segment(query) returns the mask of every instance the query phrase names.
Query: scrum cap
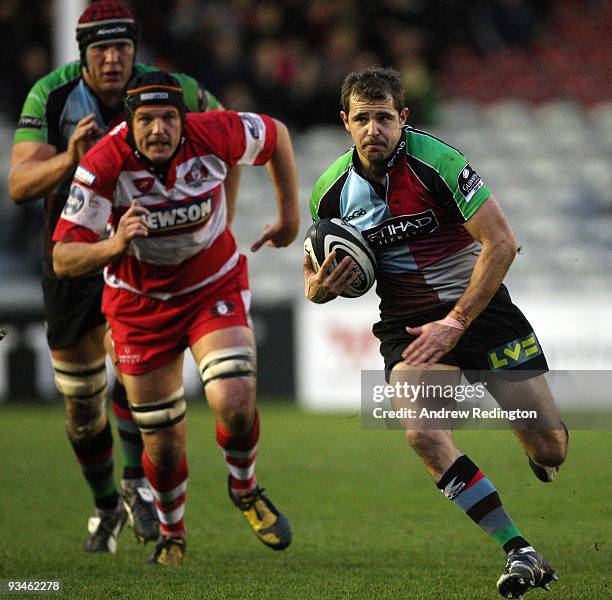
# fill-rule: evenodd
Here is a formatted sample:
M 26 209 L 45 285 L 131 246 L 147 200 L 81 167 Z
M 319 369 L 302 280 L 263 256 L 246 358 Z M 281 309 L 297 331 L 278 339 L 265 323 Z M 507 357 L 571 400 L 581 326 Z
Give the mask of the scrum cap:
M 162 71 L 153 71 L 138 75 L 131 80 L 128 86 L 124 99 L 124 103 L 128 117 L 128 123 L 130 126 L 133 113 L 139 106 L 146 105 L 172 105 L 178 108 L 183 120 L 186 110 L 182 90 L 179 83 L 174 77 L 167 73 Z
M 120 3 L 107 0 L 101 0 L 92 3 L 83 13 L 79 19 L 76 31 L 76 37 L 79 47 L 81 63 L 83 67 L 87 67 L 86 52 L 89 47 L 112 42 L 131 42 L 136 48 L 137 30 L 135 19 L 131 11 Z

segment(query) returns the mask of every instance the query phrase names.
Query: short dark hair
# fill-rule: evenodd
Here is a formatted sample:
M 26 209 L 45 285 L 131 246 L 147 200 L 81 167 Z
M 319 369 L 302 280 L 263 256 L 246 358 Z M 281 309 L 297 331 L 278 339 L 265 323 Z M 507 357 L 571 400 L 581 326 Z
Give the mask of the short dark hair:
M 367 101 L 379 101 L 391 98 L 396 109 L 400 113 L 405 107 L 405 91 L 401 83 L 400 74 L 392 68 L 372 67 L 364 70 L 349 73 L 345 78 L 342 85 L 340 102 L 341 110 L 348 114 L 350 106 L 350 99 L 353 94 Z

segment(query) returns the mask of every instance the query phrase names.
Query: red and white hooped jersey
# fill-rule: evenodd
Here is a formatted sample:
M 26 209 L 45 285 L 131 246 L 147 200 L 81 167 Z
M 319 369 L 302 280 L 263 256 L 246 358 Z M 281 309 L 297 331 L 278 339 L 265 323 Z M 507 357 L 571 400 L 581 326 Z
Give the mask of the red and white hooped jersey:
M 54 241 L 71 242 L 94 242 L 99 240 L 109 221 L 114 229 L 135 198 L 150 211 L 147 219 L 149 237 L 133 239 L 127 253 L 104 267 L 104 277 L 107 285 L 163 300 L 201 288 L 218 280 L 237 264 L 239 255 L 235 241 L 227 226 L 227 212 L 224 185 L 229 165 L 262 165 L 269 161 L 275 152 L 277 135 L 274 122 L 269 116 L 231 111 L 213 111 L 205 113 L 188 113 L 180 146 L 170 166 L 165 183 L 160 180 L 127 142 L 128 127 L 124 122 L 108 134 L 85 155 L 77 168 L 69 196 L 53 237 Z

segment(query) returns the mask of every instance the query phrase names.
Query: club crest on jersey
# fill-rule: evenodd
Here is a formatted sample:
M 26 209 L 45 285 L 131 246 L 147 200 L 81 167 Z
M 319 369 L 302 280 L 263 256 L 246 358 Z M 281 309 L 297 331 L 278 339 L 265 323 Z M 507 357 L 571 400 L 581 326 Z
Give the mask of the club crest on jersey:
M 177 206 L 148 207 L 150 212 L 147 216 L 147 224 L 151 233 L 170 231 L 176 229 L 194 226 L 202 223 L 208 219 L 212 211 L 212 196 L 205 198 L 197 198 Z
M 153 177 L 145 177 L 133 180 L 133 184 L 139 192 L 143 194 L 147 194 L 151 190 L 153 186 L 155 181 Z
M 189 187 L 196 188 L 202 185 L 208 174 L 208 171 L 202 163 L 198 161 L 194 161 L 185 176 L 185 181 Z
M 65 204 L 63 211 L 63 216 L 72 216 L 76 214 L 81 211 L 85 204 L 85 196 L 83 190 L 77 185 L 72 185 L 69 196 Z
M 481 178 L 472 168 L 468 163 L 462 170 L 458 176 L 458 180 L 457 181 L 460 192 L 464 197 L 467 204 L 470 201 L 474 195 L 484 184 Z

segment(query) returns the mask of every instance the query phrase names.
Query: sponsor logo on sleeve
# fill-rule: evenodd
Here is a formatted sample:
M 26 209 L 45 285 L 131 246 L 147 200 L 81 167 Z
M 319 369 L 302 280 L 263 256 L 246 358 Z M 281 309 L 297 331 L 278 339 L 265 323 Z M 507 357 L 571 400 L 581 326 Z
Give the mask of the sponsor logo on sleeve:
M 74 176 L 77 180 L 89 186 L 91 186 L 95 183 L 96 179 L 96 175 L 82 166 L 78 166 Z
M 42 129 L 43 125 L 42 119 L 32 116 L 24 115 L 20 117 L 16 128 L 25 128 L 38 129 Z
M 470 201 L 474 195 L 484 184 L 481 178 L 472 168 L 468 163 L 458 175 L 458 186 L 461 193 L 464 196 L 466 204 Z
M 261 130 L 261 126 L 258 118 L 248 113 L 240 113 L 240 117 L 247 127 L 252 137 L 256 140 L 260 139 L 262 131 Z
M 85 196 L 83 190 L 77 185 L 72 185 L 69 196 L 65 204 L 63 211 L 63 216 L 69 217 L 74 215 L 80 212 L 83 208 L 85 204 Z
M 350 214 L 343 217 L 342 216 L 342 221 L 346 223 L 347 223 L 354 219 L 359 217 L 364 216 L 367 214 L 366 210 L 362 208 L 360 208 L 355 210 Z

